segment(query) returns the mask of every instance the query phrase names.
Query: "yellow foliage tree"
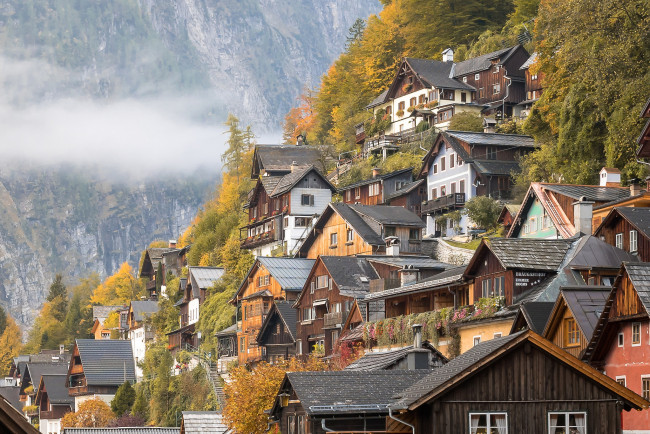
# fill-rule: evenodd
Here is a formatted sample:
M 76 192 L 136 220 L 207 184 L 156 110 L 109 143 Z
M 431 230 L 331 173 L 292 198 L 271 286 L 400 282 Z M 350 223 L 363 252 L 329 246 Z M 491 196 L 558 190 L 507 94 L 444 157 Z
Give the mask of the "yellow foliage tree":
M 99 305 L 112 305 L 127 304 L 132 300 L 136 300 L 139 293 L 143 290 L 142 283 L 134 277 L 132 267 L 125 261 L 116 273 L 109 277 L 95 289 L 91 298 L 91 303 Z
M 19 355 L 23 346 L 21 338 L 21 333 L 20 329 L 15 322 L 10 316 L 7 316 L 6 321 L 6 326 L 4 331 L 0 337 L 0 375 L 4 375 L 8 374 L 13 358 Z
M 99 398 L 94 398 L 83 402 L 79 406 L 79 410 L 76 412 L 67 413 L 61 420 L 61 427 L 64 428 L 97 427 L 106 427 L 114 421 L 115 417 L 109 405 Z

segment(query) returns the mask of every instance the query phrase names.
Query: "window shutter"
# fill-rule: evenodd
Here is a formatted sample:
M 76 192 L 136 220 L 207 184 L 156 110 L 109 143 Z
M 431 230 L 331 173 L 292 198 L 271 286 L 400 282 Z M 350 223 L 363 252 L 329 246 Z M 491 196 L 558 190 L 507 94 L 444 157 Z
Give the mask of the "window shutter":
M 331 290 L 332 290 L 332 279 L 330 278 L 328 278 L 328 289 Z
M 313 294 L 315 290 L 315 286 L 316 286 L 314 281 L 311 282 L 310 292 Z

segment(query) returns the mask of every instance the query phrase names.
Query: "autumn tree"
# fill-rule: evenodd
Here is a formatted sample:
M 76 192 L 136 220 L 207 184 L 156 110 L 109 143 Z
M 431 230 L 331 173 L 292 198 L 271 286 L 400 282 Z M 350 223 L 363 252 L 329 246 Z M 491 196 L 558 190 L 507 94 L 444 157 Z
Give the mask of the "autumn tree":
M 496 227 L 498 218 L 501 210 L 501 205 L 495 200 L 486 196 L 476 196 L 466 202 L 464 211 L 469 218 L 481 228 L 486 229 L 493 229 Z
M 483 132 L 483 121 L 480 115 L 475 113 L 467 112 L 461 112 L 455 114 L 451 119 L 449 126 L 449 130 L 460 131 L 464 131 Z
M 7 375 L 14 357 L 17 357 L 21 352 L 23 346 L 22 341 L 21 331 L 11 316 L 6 316 L 5 313 L 4 329 L 0 335 L 0 375 Z M 0 306 L 0 311 L 4 312 Z
M 101 427 L 108 427 L 114 421 L 115 417 L 108 404 L 99 398 L 92 398 L 81 403 L 77 412 L 72 412 L 65 414 L 61 421 L 61 427 L 64 428 Z
M 125 261 L 116 273 L 109 277 L 94 290 L 91 300 L 92 304 L 105 305 L 118 305 L 127 304 L 132 300 L 136 300 L 139 294 L 143 289 L 142 283 L 134 276 L 132 267 Z

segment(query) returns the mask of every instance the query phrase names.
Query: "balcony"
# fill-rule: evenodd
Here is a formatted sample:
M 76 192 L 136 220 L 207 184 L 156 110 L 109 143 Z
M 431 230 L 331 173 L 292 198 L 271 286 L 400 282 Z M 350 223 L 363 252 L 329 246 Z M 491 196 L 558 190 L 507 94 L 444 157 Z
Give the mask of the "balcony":
M 335 328 L 339 326 L 342 326 L 343 321 L 343 317 L 342 312 L 332 312 L 324 315 L 324 323 L 323 328 L 327 329 L 328 328 Z
M 56 415 L 54 411 L 40 411 L 40 414 L 38 414 L 39 418 L 42 419 L 58 419 L 57 414 Z M 25 415 L 29 416 L 28 414 Z
M 72 396 L 80 395 L 89 393 L 88 392 L 88 386 L 78 386 L 74 387 L 69 387 L 68 390 L 69 395 Z
M 422 214 L 432 214 L 441 213 L 458 208 L 462 208 L 465 203 L 465 193 L 454 193 L 434 199 L 424 202 L 421 209 Z
M 389 289 L 397 288 L 401 286 L 401 279 L 385 279 L 379 278 L 381 279 L 370 280 L 369 285 L 369 289 L 371 293 L 378 292 Z
M 255 236 L 251 236 L 241 240 L 241 248 L 246 249 L 250 249 L 264 245 L 273 242 L 278 241 L 275 230 L 271 230 L 271 231 L 256 235 Z

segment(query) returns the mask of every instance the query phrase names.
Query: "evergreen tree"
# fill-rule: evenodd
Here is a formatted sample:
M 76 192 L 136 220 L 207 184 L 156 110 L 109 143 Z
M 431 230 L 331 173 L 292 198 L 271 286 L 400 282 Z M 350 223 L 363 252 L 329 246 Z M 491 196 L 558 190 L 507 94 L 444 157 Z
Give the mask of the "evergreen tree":
M 62 274 L 56 274 L 54 281 L 50 286 L 47 301 L 52 304 L 52 313 L 55 319 L 59 321 L 63 321 L 67 311 L 68 298 L 67 287 L 62 283 Z
M 4 309 L 0 305 L 0 335 L 3 333 L 6 327 L 7 323 L 7 315 Z
M 132 415 L 136 416 L 140 416 L 147 421 L 149 418 L 149 404 L 145 393 L 146 391 L 144 385 L 137 388 L 136 398 L 132 407 Z
M 71 300 L 67 314 L 65 318 L 65 328 L 68 335 L 66 341 L 68 343 L 73 343 L 75 339 L 88 337 L 88 330 L 84 330 L 84 324 L 81 306 L 81 298 L 79 294 L 74 294 Z
M 362 38 L 366 25 L 365 21 L 361 18 L 357 18 L 357 19 L 348 31 L 348 35 L 346 38 L 346 48 L 350 48 L 351 45 L 357 43 Z
M 118 389 L 111 403 L 111 408 L 114 414 L 119 417 L 125 414 L 130 413 L 135 401 L 136 397 L 136 393 L 129 381 L 125 381 Z
M 228 131 L 226 133 L 230 135 L 227 141 L 228 148 L 222 156 L 222 161 L 231 173 L 236 173 L 238 181 L 240 174 L 240 168 L 244 164 L 243 160 L 246 153 L 250 148 L 251 141 L 250 137 L 241 130 L 239 126 L 239 119 L 232 114 L 229 114 L 227 120 L 224 124 L 228 127 Z M 247 133 L 253 134 L 248 129 L 247 128 Z

